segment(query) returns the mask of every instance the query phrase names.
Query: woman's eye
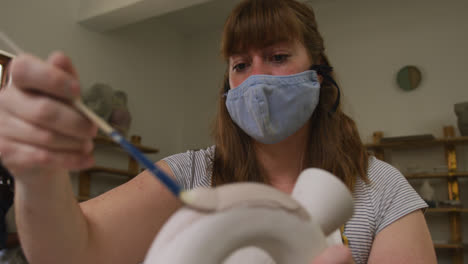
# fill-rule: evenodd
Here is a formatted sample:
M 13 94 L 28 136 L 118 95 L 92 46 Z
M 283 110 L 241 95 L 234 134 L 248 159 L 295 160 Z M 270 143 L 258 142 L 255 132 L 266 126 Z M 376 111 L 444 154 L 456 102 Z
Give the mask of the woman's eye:
M 246 63 L 239 63 L 233 66 L 233 70 L 238 72 L 244 70 L 246 67 Z
M 286 61 L 289 57 L 291 55 L 285 54 L 276 54 L 274 55 L 273 55 L 271 59 L 273 61 L 271 62 L 278 63 L 282 63 Z

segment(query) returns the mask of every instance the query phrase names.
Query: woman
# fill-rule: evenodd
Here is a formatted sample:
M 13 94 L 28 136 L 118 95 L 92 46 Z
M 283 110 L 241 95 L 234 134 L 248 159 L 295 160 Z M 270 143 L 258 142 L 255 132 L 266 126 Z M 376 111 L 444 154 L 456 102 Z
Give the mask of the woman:
M 244 0 L 232 13 L 226 23 L 223 35 L 222 52 L 228 64 L 225 84 L 220 93 L 219 111 L 214 132 L 215 146 L 204 150 L 174 155 L 156 164 L 188 188 L 204 185 L 216 185 L 240 181 L 254 181 L 265 182 L 286 193 L 291 192 L 299 172 L 308 167 L 321 167 L 337 175 L 353 192 L 356 199 L 355 216 L 343 227 L 354 261 L 358 263 L 435 263 L 435 256 L 430 237 L 421 209 L 426 206 L 400 174 L 390 166 L 367 155 L 358 135 L 354 123 L 340 110 L 338 87 L 333 83 L 321 36 L 318 32 L 313 12 L 305 5 L 292 0 Z M 8 129 L 0 129 L 0 150 L 5 156 L 4 162 L 16 177 L 16 201 L 18 225 L 23 246 L 28 258 L 35 263 L 134 263 L 142 260 L 154 236 L 166 220 L 181 205 L 145 171 L 131 181 L 95 199 L 79 204 L 74 199 L 67 170 L 87 168 L 93 164 L 91 154 L 93 137 L 97 128 L 71 108 L 68 102 L 79 95 L 77 75 L 70 61 L 61 53 L 53 53 L 45 63 L 29 55 L 18 56 L 12 63 L 13 83 L 0 97 L 0 119 Z M 352 263 L 350 251 L 345 247 L 328 248 L 314 263 Z

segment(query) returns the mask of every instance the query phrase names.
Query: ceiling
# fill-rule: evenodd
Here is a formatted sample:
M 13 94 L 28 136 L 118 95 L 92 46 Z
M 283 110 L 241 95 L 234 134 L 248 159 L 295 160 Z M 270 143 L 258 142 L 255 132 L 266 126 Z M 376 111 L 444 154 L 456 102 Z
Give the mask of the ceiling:
M 144 23 L 162 23 L 172 28 L 185 35 L 191 35 L 208 31 L 221 31 L 226 19 L 232 10 L 241 0 L 210 0 L 210 1 L 200 4 L 168 13 L 160 16 L 154 17 L 144 21 Z M 298 1 L 309 3 L 313 1 L 315 2 L 320 1 L 332 1 L 330 0 L 300 0 Z
M 175 29 L 181 33 L 188 35 L 195 34 L 198 32 L 218 30 L 221 30 L 227 17 L 236 4 L 242 0 L 215 0 L 180 10 L 151 19 L 153 21 L 163 23 Z
M 142 22 L 155 22 L 164 23 L 169 25 L 184 33 L 188 33 L 200 30 L 204 30 L 212 28 L 219 28 L 223 24 L 230 10 L 241 0 L 81 0 L 79 10 L 78 22 L 89 29 L 99 32 L 104 32 L 118 29 L 130 25 Z
M 120 28 L 120 27 L 137 25 L 141 23 L 162 23 L 174 29 L 183 34 L 190 35 L 205 31 L 221 30 L 224 23 L 230 12 L 241 0 L 117 0 L 82 0 L 82 13 L 80 22 L 93 30 L 103 32 Z M 323 0 L 298 0 L 304 2 L 321 1 Z M 161 14 L 161 4 L 167 12 Z M 174 6 L 168 5 L 164 3 L 174 3 Z M 124 1 L 130 2 L 130 4 L 124 5 Z M 120 1 L 120 6 L 117 5 Z

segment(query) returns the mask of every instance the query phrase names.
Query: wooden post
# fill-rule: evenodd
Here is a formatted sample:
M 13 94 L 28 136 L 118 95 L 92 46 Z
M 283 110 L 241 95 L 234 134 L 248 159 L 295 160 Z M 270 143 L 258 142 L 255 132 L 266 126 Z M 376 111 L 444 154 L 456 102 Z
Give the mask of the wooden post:
M 462 244 L 460 212 L 449 212 L 450 231 L 451 229 L 450 237 L 451 243 Z M 457 169 L 457 164 L 455 146 L 452 144 L 445 144 L 445 152 L 449 174 L 452 175 Z M 449 200 L 459 200 L 459 186 L 458 179 L 452 176 L 448 178 L 448 190 Z M 463 263 L 463 250 L 455 250 L 452 259 L 453 263 L 459 264 Z M 444 138 L 451 138 L 455 137 L 455 131 L 453 126 L 447 126 L 443 128 Z
M 381 139 L 383 138 L 383 132 L 381 131 L 377 131 L 373 133 L 373 143 L 376 144 L 376 145 L 381 143 Z M 375 157 L 381 160 L 383 160 L 385 159 L 384 150 L 381 148 L 377 147 L 374 149 L 374 153 Z
M 457 167 L 457 163 L 456 156 L 455 146 L 451 144 L 447 145 L 446 146 L 446 157 L 447 159 L 449 172 L 453 172 L 456 171 Z M 455 136 L 455 131 L 453 126 L 447 126 L 443 128 L 444 136 L 444 138 L 454 138 Z
M 139 172 L 139 165 L 137 161 L 131 156 L 129 156 L 129 159 L 128 170 L 136 176 Z M 130 139 L 131 143 L 134 144 L 139 145 L 141 142 L 141 137 L 136 135 L 132 135 Z
M 455 130 L 453 126 L 446 126 L 444 127 L 443 128 L 444 138 L 451 138 L 455 137 Z

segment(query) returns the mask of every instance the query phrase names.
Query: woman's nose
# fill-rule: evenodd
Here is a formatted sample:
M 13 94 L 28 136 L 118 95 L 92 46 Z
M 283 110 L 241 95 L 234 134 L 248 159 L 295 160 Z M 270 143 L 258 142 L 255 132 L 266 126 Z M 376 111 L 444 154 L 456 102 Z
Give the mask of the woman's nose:
M 273 75 L 269 66 L 264 60 L 264 59 L 258 56 L 257 56 L 253 58 L 251 68 L 250 74 L 253 75 Z

